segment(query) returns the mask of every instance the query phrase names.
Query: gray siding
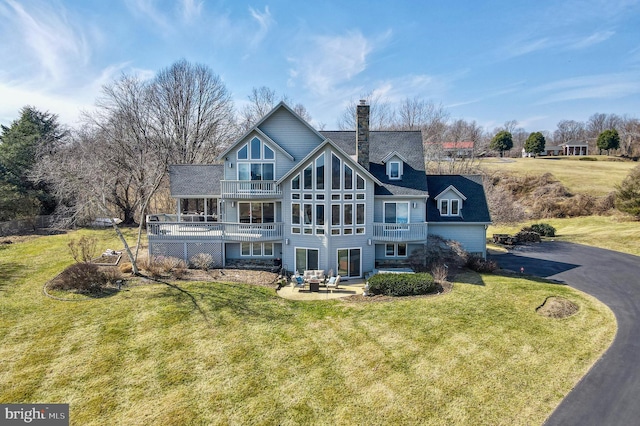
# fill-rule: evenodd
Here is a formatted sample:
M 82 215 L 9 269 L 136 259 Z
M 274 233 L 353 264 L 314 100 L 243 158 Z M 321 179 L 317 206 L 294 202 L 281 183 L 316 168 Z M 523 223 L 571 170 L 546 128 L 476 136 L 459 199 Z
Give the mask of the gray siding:
M 486 232 L 485 225 L 479 224 L 451 223 L 453 224 L 431 223 L 429 226 L 429 235 L 437 235 L 447 239 L 455 240 L 461 243 L 464 249 L 471 253 L 477 253 L 486 258 Z
M 259 126 L 262 131 L 278 144 L 286 151 L 293 156 L 297 163 L 323 141 L 321 137 L 300 121 L 284 108 L 275 111 L 264 123 Z

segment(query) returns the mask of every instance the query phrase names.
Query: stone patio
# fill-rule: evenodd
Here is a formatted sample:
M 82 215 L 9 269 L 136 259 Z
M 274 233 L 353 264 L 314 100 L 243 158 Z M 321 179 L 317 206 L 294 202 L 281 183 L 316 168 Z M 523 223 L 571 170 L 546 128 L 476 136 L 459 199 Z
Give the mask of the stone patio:
M 353 280 L 343 281 L 341 280 L 338 289 L 329 290 L 325 287 L 321 286 L 319 292 L 311 292 L 308 290 L 300 290 L 290 285 L 288 285 L 280 289 L 277 293 L 282 298 L 293 300 L 324 300 L 342 298 L 354 295 L 362 295 L 364 288 L 366 282 L 362 279 L 351 279 Z

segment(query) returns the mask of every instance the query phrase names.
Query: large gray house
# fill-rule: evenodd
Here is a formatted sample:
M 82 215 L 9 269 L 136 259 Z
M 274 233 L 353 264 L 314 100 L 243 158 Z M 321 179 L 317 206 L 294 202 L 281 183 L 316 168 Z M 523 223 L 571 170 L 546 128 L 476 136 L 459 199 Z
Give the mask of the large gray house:
M 332 270 L 343 277 L 360 277 L 380 265 L 403 265 L 413 250 L 423 247 L 429 234 L 457 240 L 471 253 L 486 256 L 486 229 L 490 218 L 482 185 L 478 177 L 454 175 L 426 175 L 421 131 L 369 131 L 369 106 L 362 102 L 357 107 L 357 128 L 352 131 L 317 131 L 282 102 L 219 156 L 222 165 L 174 165 L 169 169 L 171 195 L 176 201 L 176 213 L 148 216 L 149 255 L 173 256 L 187 260 L 199 253 L 211 254 L 217 267 L 236 265 L 245 261 L 268 264 L 281 263 L 288 271 L 314 269 Z

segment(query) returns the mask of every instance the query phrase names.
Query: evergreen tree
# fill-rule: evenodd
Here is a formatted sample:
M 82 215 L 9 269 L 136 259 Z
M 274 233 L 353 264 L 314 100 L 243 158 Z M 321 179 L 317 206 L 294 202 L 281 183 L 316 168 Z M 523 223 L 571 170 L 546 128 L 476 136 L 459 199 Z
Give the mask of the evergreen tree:
M 613 129 L 608 129 L 599 134 L 597 141 L 597 147 L 601 150 L 607 150 L 607 155 L 609 155 L 609 151 L 613 149 L 614 150 L 620 148 L 620 138 L 617 130 Z
M 534 132 L 529 135 L 526 141 L 524 147 L 526 152 L 536 154 L 538 154 L 545 151 L 545 139 L 541 132 Z
M 625 178 L 621 184 L 616 186 L 616 196 L 615 205 L 618 210 L 628 213 L 640 219 L 640 165 L 631 170 L 630 174 Z
M 504 130 L 497 133 L 491 141 L 490 145 L 490 149 L 500 152 L 500 157 L 503 157 L 503 152 L 509 150 L 513 148 L 513 141 L 511 133 L 505 130 Z

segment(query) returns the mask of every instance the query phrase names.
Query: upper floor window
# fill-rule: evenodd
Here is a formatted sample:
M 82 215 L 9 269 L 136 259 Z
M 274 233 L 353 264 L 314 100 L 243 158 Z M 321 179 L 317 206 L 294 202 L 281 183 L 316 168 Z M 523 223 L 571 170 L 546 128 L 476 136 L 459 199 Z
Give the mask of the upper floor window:
M 459 216 L 461 207 L 461 200 L 457 199 L 440 199 L 439 202 L 440 205 L 439 208 L 441 216 Z
M 239 161 L 238 166 L 238 180 L 274 180 L 274 164 L 275 154 L 273 150 L 258 138 L 254 137 L 251 141 L 240 148 L 237 155 Z M 271 162 L 258 162 L 253 160 L 271 160 Z
M 400 179 L 400 173 L 401 175 L 400 168 L 400 162 L 395 161 L 389 163 L 389 178 L 392 179 Z
M 384 202 L 384 223 L 409 223 L 409 202 Z

